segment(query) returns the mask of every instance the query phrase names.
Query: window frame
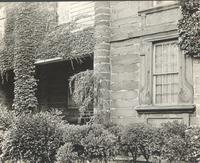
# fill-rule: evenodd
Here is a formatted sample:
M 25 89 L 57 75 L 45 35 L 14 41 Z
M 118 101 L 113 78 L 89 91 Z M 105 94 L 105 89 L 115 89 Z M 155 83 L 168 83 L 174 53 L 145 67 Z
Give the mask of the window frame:
M 155 46 L 160 45 L 172 43 L 174 43 L 178 44 L 178 39 L 176 38 L 172 38 L 174 39 L 161 40 L 152 42 L 152 49 L 153 47 L 151 58 L 151 85 L 152 105 L 164 106 L 169 105 L 177 105 L 178 103 L 178 93 L 177 95 L 177 102 L 175 103 L 156 103 L 156 91 L 155 84 L 154 84 L 156 79 L 155 76 L 171 74 L 177 74 L 178 76 L 178 81 L 180 81 L 180 72 L 181 74 L 180 70 L 181 62 L 180 56 L 181 58 L 180 54 L 181 54 L 180 48 L 178 48 L 177 61 L 177 71 L 175 72 L 160 73 L 156 73 L 155 70 L 156 70 L 155 67 L 156 63 L 155 62 L 155 57 L 156 59 L 155 54 L 156 56 L 155 50 L 156 50 Z M 178 84 L 178 92 L 180 91 L 180 84 Z
M 179 78 L 180 84 L 180 91 L 178 99 L 179 99 L 178 104 L 166 105 L 159 105 L 161 104 L 154 105 L 152 99 L 152 90 L 153 92 L 152 83 L 152 68 L 153 56 L 152 58 L 153 52 L 153 43 L 172 40 L 178 40 L 178 33 L 175 31 L 171 33 L 163 33 L 157 34 L 153 36 L 147 36 L 142 39 L 141 42 L 140 60 L 141 66 L 140 70 L 139 99 L 139 105 L 135 107 L 135 109 L 138 113 L 139 114 L 163 114 L 168 113 L 166 114 L 173 113 L 192 113 L 195 111 L 194 96 L 192 69 L 192 58 L 183 54 L 183 51 L 180 50 L 180 58 L 179 62 L 180 64 L 179 68 L 180 72 Z

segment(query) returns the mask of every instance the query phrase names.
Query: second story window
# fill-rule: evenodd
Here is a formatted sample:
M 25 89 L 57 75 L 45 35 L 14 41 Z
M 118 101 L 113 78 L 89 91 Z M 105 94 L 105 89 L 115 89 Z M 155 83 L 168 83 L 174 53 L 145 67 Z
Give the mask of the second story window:
M 178 103 L 179 83 L 179 58 L 180 58 L 179 54 L 179 49 L 177 43 L 177 41 L 166 41 L 168 42 L 164 42 L 156 43 L 154 44 L 153 59 L 153 74 L 152 72 L 153 78 L 153 103 L 156 104 L 176 104 Z

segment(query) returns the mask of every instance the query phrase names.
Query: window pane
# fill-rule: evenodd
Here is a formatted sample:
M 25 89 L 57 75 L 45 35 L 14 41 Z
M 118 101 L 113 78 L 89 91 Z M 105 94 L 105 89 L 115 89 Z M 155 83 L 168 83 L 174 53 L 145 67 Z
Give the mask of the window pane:
M 157 104 L 174 104 L 178 102 L 179 81 L 178 80 L 179 75 L 178 72 L 178 53 L 179 55 L 178 47 L 176 42 L 166 42 L 162 43 L 159 43 L 154 45 L 154 71 L 153 75 L 154 81 L 153 79 L 154 91 L 154 103 Z

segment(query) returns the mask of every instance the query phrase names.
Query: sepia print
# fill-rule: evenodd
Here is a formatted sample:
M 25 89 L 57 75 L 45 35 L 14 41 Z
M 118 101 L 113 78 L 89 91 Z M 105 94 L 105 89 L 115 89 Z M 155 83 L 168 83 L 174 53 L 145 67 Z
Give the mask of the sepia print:
M 200 159 L 200 48 L 200 0 L 155 0 L 137 1 L 34 1 L 0 2 L 0 162 L 5 163 L 198 163 Z

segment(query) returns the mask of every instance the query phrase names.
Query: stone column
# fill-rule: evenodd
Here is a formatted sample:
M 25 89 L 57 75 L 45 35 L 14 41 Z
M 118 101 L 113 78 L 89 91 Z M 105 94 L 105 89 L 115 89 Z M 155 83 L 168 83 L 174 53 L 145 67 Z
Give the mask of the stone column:
M 103 88 L 102 88 L 104 93 L 103 96 L 104 105 L 103 107 L 104 111 L 105 111 L 109 112 L 110 108 L 110 2 L 108 1 L 96 1 L 95 4 L 95 41 L 96 41 L 94 53 L 94 73 L 99 74 L 103 80 Z M 98 109 L 102 109 L 100 108 L 96 108 L 93 112 L 98 113 Z

